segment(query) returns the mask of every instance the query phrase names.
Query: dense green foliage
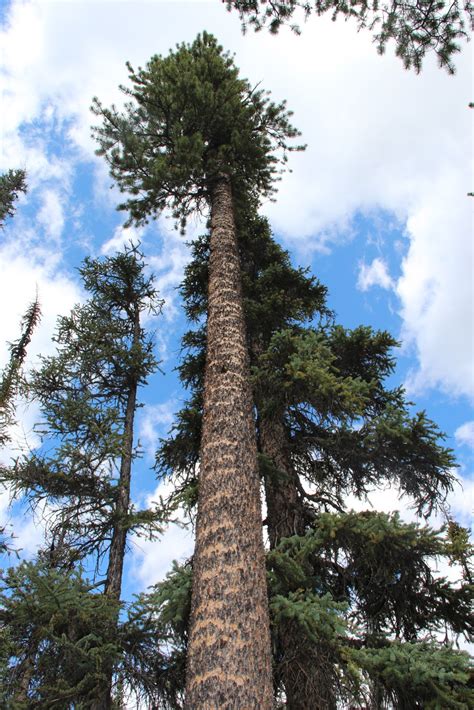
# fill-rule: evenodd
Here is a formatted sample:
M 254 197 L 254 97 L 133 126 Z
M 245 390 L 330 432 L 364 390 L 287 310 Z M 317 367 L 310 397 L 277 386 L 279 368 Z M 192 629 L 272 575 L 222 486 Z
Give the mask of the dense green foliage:
M 11 169 L 0 175 L 0 229 L 4 227 L 6 220 L 14 215 L 15 209 L 14 204 L 20 194 L 26 192 L 26 175 L 25 171 L 20 169 L 14 170 Z
M 106 661 L 119 658 L 117 640 L 111 634 L 116 604 L 97 592 L 81 575 L 78 570 L 56 569 L 43 560 L 37 563 L 25 562 L 3 573 L 0 583 L 0 699 L 3 707 L 22 708 L 71 707 L 71 703 L 79 701 L 75 708 L 89 708 L 103 679 Z
M 388 333 L 360 327 L 350 331 L 336 324 L 325 303 L 326 290 L 317 280 L 291 265 L 288 255 L 272 240 L 267 221 L 243 211 L 238 218 L 245 310 L 255 398 L 260 415 L 283 409 L 293 464 L 301 478 L 317 488 L 317 492 L 307 496 L 308 501 L 324 501 L 335 509 L 342 504 L 342 496 L 352 492 L 361 497 L 377 483 L 396 482 L 415 499 L 419 511 L 429 513 L 451 488 L 453 459 L 451 452 L 439 444 L 442 434 L 423 412 L 411 416 L 401 388 L 390 389 L 384 384 L 394 367 L 393 348 L 397 343 Z M 208 240 L 205 236 L 193 245 L 194 260 L 188 265 L 182 290 L 187 316 L 198 323 L 198 328 L 187 333 L 182 340 L 186 353 L 180 368 L 182 382 L 193 391 L 189 404 L 179 413 L 173 437 L 163 443 L 157 457 L 158 472 L 192 477 L 198 460 L 200 403 L 204 362 L 206 297 Z
M 235 191 L 260 196 L 274 192 L 274 179 L 280 162 L 285 161 L 287 151 L 295 149 L 287 141 L 299 134 L 289 123 L 290 114 L 284 105 L 270 102 L 262 90 L 253 89 L 247 81 L 240 78 L 231 56 L 223 51 L 211 35 L 203 33 L 190 45 L 183 44 L 165 57 L 156 54 L 148 63 L 145 69 L 134 70 L 128 65 L 131 88 L 121 87 L 130 100 L 122 113 L 113 106 L 106 110 L 96 98 L 92 109 L 104 122 L 93 130 L 100 146 L 98 153 L 106 157 L 112 176 L 122 191 L 128 193 L 127 200 L 119 207 L 130 212 L 129 222 L 143 223 L 167 207 L 171 208 L 175 217 L 183 223 L 192 210 L 204 208 L 209 202 L 211 185 L 220 174 L 230 176 Z
M 426 53 L 433 51 L 441 67 L 454 74 L 453 56 L 460 51 L 459 40 L 469 40 L 469 30 L 473 29 L 474 13 L 470 0 L 457 0 L 447 3 L 442 0 L 435 2 L 428 0 L 389 0 L 368 2 L 364 0 L 352 0 L 348 2 L 341 0 L 223 0 L 229 10 L 236 9 L 240 16 L 244 30 L 249 24 L 258 30 L 267 26 L 272 33 L 276 33 L 282 25 L 290 24 L 294 31 L 300 32 L 300 27 L 293 20 L 295 15 L 298 20 L 298 12 L 303 13 L 305 21 L 312 14 L 319 16 L 329 13 L 334 21 L 340 16 L 355 21 L 358 29 L 368 29 L 372 34 L 379 53 L 383 53 L 391 40 L 395 43 L 396 53 L 402 60 L 407 69 L 412 67 L 419 73 Z

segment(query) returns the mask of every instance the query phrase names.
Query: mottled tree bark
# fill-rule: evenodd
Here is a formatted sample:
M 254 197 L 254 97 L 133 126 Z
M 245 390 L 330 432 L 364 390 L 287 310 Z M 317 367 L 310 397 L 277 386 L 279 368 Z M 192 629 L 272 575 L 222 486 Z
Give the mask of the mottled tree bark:
M 129 377 L 129 384 L 125 414 L 123 436 L 123 447 L 120 465 L 117 500 L 114 512 L 114 521 L 105 584 L 105 594 L 118 602 L 120 601 L 127 532 L 126 517 L 129 512 L 131 475 L 133 452 L 133 432 L 138 384 L 138 377 L 132 370 Z M 110 670 L 106 688 L 94 702 L 91 710 L 109 710 L 112 706 L 112 670 Z M 135 305 L 133 338 L 132 343 L 132 349 L 140 344 L 140 312 L 137 304 Z
M 185 706 L 188 710 L 269 710 L 273 704 L 268 608 L 256 442 L 241 289 L 241 278 L 230 181 L 222 175 L 212 189 L 211 232 L 209 275 L 209 300 L 202 442 L 195 552 L 193 566 L 192 608 L 187 663 L 186 699 Z
M 271 549 L 278 545 L 282 538 L 298 535 L 304 535 L 306 518 L 304 506 L 296 482 L 297 474 L 292 467 L 287 448 L 287 439 L 282 413 L 262 415 L 259 420 L 259 440 L 261 452 L 274 463 L 274 471 L 265 477 L 265 489 L 267 508 L 267 527 Z M 327 650 L 306 640 L 298 624 L 291 620 L 286 620 L 281 624 L 278 641 L 282 656 L 280 666 L 288 710 L 332 710 L 336 707 L 331 658 L 327 658 Z

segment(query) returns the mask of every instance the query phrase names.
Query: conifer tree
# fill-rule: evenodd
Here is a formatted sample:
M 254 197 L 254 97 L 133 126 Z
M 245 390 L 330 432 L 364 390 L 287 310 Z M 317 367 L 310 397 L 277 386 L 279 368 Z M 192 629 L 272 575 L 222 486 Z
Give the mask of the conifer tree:
M 104 683 L 104 675 L 109 664 L 119 660 L 118 637 L 112 633 L 118 604 L 102 594 L 83 578 L 80 571 L 51 564 L 51 560 L 46 556 L 34 562 L 25 562 L 2 573 L 0 583 L 0 700 L 1 706 L 20 710 L 49 707 L 92 707 Z
M 21 335 L 19 339 L 10 345 L 10 358 L 1 376 L 0 385 L 0 448 L 8 442 L 9 437 L 8 428 L 14 423 L 14 399 L 20 386 L 21 370 L 25 360 L 28 346 L 30 342 L 34 330 L 38 324 L 41 314 L 38 297 L 29 306 L 21 321 Z
M 134 445 L 133 429 L 138 390 L 157 367 L 152 340 L 143 329 L 141 320 L 145 312 L 157 313 L 162 308 L 151 278 L 145 275 L 143 258 L 136 247 L 132 246 L 114 256 L 95 260 L 87 257 L 79 272 L 91 300 L 74 308 L 70 315 L 59 319 L 56 336 L 57 354 L 41 358 L 41 366 L 29 377 L 29 392 L 41 404 L 43 419 L 41 430 L 44 445 L 32 454 L 19 459 L 13 468 L 1 471 L 1 481 L 10 488 L 14 497 L 26 498 L 32 508 L 39 510 L 46 504 L 47 525 L 50 548 L 48 555 L 50 567 L 72 569 L 78 561 L 95 559 L 98 566 L 106 559 L 104 592 L 116 609 L 115 626 L 117 623 L 127 534 L 131 531 L 153 534 L 160 529 L 160 512 L 133 510 L 130 500 L 130 491 L 132 464 L 138 453 Z M 112 667 L 96 700 L 96 708 L 108 708 L 111 701 Z
M 10 360 L 1 375 L 0 384 L 0 448 L 8 441 L 8 427 L 13 423 L 14 417 L 13 407 L 15 395 L 18 389 L 20 372 L 26 356 L 26 350 L 34 330 L 40 318 L 40 309 L 37 297 L 34 302 L 30 305 L 22 320 L 21 327 L 22 333 L 18 341 L 10 345 Z M 6 220 L 15 214 L 15 203 L 21 193 L 26 193 L 26 173 L 22 170 L 9 170 L 8 172 L 0 175 L 0 229 L 4 229 Z
M 0 175 L 0 229 L 4 228 L 6 220 L 14 215 L 15 209 L 14 204 L 21 193 L 26 193 L 27 188 L 26 183 L 26 175 L 25 171 L 20 169 L 14 170 L 11 169 Z
M 388 390 L 383 383 L 395 363 L 390 351 L 396 343 L 388 334 L 361 327 L 349 332 L 334 323 L 324 304 L 325 288 L 291 265 L 287 255 L 272 241 L 266 221 L 247 213 L 238 218 L 239 245 L 243 267 L 244 299 L 252 366 L 261 467 L 267 502 L 267 531 L 272 552 L 268 556 L 272 594 L 270 604 L 275 625 L 274 654 L 276 688 L 283 686 L 288 708 L 334 708 L 338 699 L 360 696 L 360 679 L 349 668 L 370 668 L 372 675 L 386 676 L 367 660 L 372 656 L 356 656 L 358 646 L 371 650 L 389 665 L 388 634 L 414 643 L 420 634 L 447 624 L 457 633 L 469 632 L 469 587 L 462 585 L 458 590 L 431 575 L 428 559 L 448 555 L 448 546 L 428 530 L 407 526 L 386 515 L 344 513 L 344 496 L 351 491 L 361 497 L 372 487 L 392 480 L 413 496 L 420 512 L 429 512 L 451 487 L 452 454 L 437 443 L 441 434 L 423 413 L 410 418 L 401 389 Z M 202 317 L 205 312 L 209 241 L 207 237 L 197 241 L 182 290 L 188 316 L 201 323 L 201 328 L 186 335 L 183 343 L 191 351 L 181 366 L 182 379 L 193 391 L 189 405 L 180 412 L 172 438 L 164 442 L 156 460 L 159 473 L 176 477 L 178 498 L 192 506 L 195 499 L 205 339 Z M 358 623 L 358 637 L 343 639 L 340 604 L 351 604 L 351 618 Z M 451 698 L 466 696 L 467 658 L 452 655 L 452 664 L 464 667 Z M 413 649 L 428 666 L 431 646 Z M 394 698 L 398 690 L 378 680 L 374 684 Z M 304 327 L 304 322 L 317 315 L 320 326 Z
M 27 351 L 34 330 L 38 324 L 41 315 L 38 297 L 27 308 L 21 323 L 21 334 L 19 339 L 10 345 L 10 356 L 9 361 L 0 375 L 0 449 L 10 441 L 10 429 L 15 422 L 15 399 L 21 388 L 21 374 Z M 22 170 L 11 170 L 4 174 L 0 175 L 0 229 L 4 229 L 6 220 L 14 215 L 15 209 L 15 203 L 20 193 L 26 193 L 26 173 Z M 9 547 L 4 527 L 0 527 L 0 552 L 8 551 Z
M 209 209 L 211 223 L 206 360 L 200 456 L 200 478 L 191 621 L 187 663 L 187 706 L 197 709 L 223 706 L 271 708 L 272 702 L 268 608 L 262 538 L 257 457 L 235 225 L 235 209 L 239 199 L 258 199 L 273 192 L 278 163 L 285 160 L 289 139 L 297 135 L 284 104 L 276 105 L 238 76 L 238 69 L 212 36 L 203 33 L 190 45 L 180 45 L 166 57 L 154 56 L 145 68 L 135 72 L 129 65 L 131 88 L 123 89 L 130 100 L 123 113 L 95 102 L 94 110 L 104 123 L 94 131 L 117 185 L 130 195 L 121 207 L 130 211 L 129 222 L 142 223 L 169 207 L 182 226 L 192 210 Z
M 368 29 L 372 34 L 379 53 L 384 53 L 388 42 L 393 40 L 396 48 L 396 55 L 401 58 L 407 70 L 412 67 L 419 73 L 426 53 L 433 51 L 440 66 L 454 74 L 453 56 L 460 51 L 459 40 L 469 41 L 469 33 L 474 27 L 474 12 L 471 0 L 455 0 L 451 3 L 422 0 L 388 0 L 368 2 L 364 0 L 353 0 L 349 3 L 339 0 L 224 0 L 228 10 L 236 9 L 239 14 L 244 30 L 249 25 L 259 30 L 267 26 L 272 33 L 276 33 L 282 25 L 290 25 L 298 34 L 301 28 L 291 20 L 300 10 L 306 19 L 313 14 L 320 16 L 328 12 L 335 21 L 339 16 L 355 21 L 358 29 Z

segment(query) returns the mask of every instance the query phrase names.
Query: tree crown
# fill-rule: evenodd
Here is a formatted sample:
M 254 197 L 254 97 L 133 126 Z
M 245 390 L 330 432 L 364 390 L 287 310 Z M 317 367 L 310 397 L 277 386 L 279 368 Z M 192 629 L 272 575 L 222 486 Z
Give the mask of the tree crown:
M 144 68 L 136 71 L 128 64 L 131 87 L 120 87 L 130 99 L 121 113 L 114 105 L 108 110 L 95 98 L 92 111 L 103 119 L 102 125 L 94 128 L 93 133 L 99 144 L 98 154 L 106 156 L 111 174 L 122 192 L 128 192 L 130 197 L 118 208 L 130 211 L 129 223 L 144 223 L 167 207 L 172 209 L 174 217 L 184 223 L 190 212 L 209 203 L 213 182 L 222 175 L 230 177 L 234 189 L 259 197 L 273 193 L 275 178 L 282 163 L 286 162 L 287 152 L 303 146 L 290 146 L 289 140 L 300 134 L 289 122 L 290 114 L 284 103 L 276 104 L 270 101 L 266 92 L 250 86 L 248 81 L 241 78 L 231 56 L 225 52 L 212 35 L 203 32 L 191 45 L 181 44 L 166 57 L 155 55 Z

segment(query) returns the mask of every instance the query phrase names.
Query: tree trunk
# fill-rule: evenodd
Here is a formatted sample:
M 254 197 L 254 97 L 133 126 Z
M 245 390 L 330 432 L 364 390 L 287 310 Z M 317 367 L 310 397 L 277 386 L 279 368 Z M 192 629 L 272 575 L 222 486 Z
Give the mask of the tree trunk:
M 133 451 L 133 431 L 138 383 L 138 377 L 133 370 L 130 374 L 130 380 L 125 415 L 123 438 L 124 438 L 123 449 L 120 465 L 118 492 L 118 497 L 115 509 L 115 520 L 109 556 L 105 588 L 105 594 L 119 601 L 121 592 L 123 568 L 126 540 L 128 529 L 124 522 L 129 510 L 132 457 Z M 134 326 L 132 350 L 138 346 L 140 341 L 140 317 L 138 305 L 135 305 Z
M 131 474 L 133 447 L 133 431 L 138 383 L 138 378 L 133 370 L 131 371 L 125 414 L 123 437 L 123 451 L 121 456 L 118 489 L 118 495 L 114 515 L 115 521 L 113 529 L 104 591 L 105 595 L 119 602 L 121 594 L 123 568 L 127 535 L 128 529 L 125 520 L 129 510 Z M 109 710 L 112 706 L 112 680 L 113 670 L 110 670 L 106 688 L 101 696 L 96 699 L 92 706 L 92 710 Z M 134 324 L 132 349 L 140 343 L 140 313 L 138 305 L 135 305 Z M 118 606 L 116 623 L 118 623 Z
M 262 530 L 259 475 L 241 287 L 241 278 L 230 182 L 226 176 L 220 176 L 212 191 L 210 262 L 209 267 L 209 299 L 202 441 L 196 540 L 193 568 L 192 608 L 187 662 L 186 705 L 187 710 L 269 710 L 273 704 L 268 605 Z
M 304 508 L 295 481 L 296 474 L 293 469 L 289 460 L 287 448 L 287 437 L 283 422 L 283 415 L 265 415 L 259 418 L 259 440 L 262 453 L 273 462 L 275 469 L 272 475 L 267 475 L 264 482 L 267 507 L 268 534 L 271 548 L 275 547 L 283 537 L 305 534 L 305 517 Z
M 285 689 L 287 710 L 333 710 L 336 706 L 334 688 L 334 663 L 328 654 L 328 650 L 307 640 L 297 623 L 289 619 L 282 622 L 278 637 L 278 643 L 281 653 L 281 676 Z M 276 547 L 282 538 L 305 534 L 305 509 L 295 481 L 297 475 L 291 464 L 287 448 L 287 437 L 281 412 L 270 415 L 263 415 L 259 420 L 259 440 L 261 452 L 273 462 L 275 470 L 265 476 L 265 489 L 267 508 L 267 526 L 271 549 Z
M 28 692 L 35 668 L 35 662 L 34 662 L 37 651 L 38 644 L 32 641 L 29 648 L 26 656 L 21 665 L 20 676 L 18 686 L 19 686 L 18 691 L 15 697 L 15 704 L 18 703 L 18 705 L 25 704 L 22 706 L 27 707 L 28 699 Z

